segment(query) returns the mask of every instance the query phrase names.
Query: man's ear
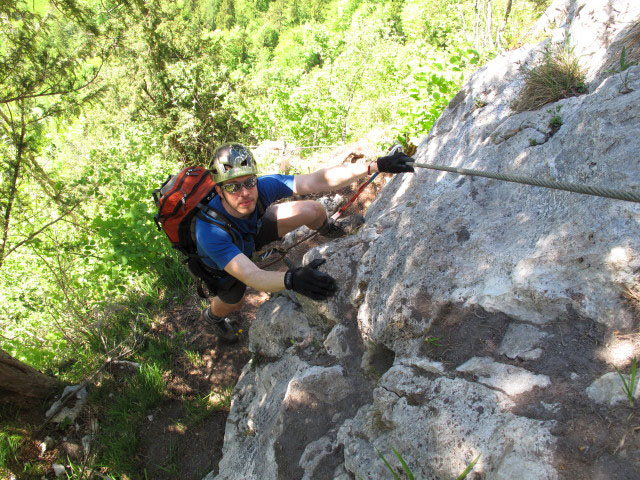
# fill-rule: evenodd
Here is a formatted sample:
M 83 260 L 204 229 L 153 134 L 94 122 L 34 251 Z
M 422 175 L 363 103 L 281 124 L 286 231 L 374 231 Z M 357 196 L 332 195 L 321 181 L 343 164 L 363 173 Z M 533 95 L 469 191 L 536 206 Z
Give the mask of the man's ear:
M 221 197 L 223 197 L 222 193 L 222 189 L 220 188 L 218 184 L 215 184 L 214 187 L 217 194 Z

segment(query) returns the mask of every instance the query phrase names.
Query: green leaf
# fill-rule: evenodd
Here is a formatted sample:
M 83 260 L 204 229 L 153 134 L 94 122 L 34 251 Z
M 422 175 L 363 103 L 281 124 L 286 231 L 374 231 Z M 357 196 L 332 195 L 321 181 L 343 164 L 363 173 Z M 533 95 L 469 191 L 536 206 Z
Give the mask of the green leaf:
M 393 476 L 395 480 L 401 480 L 400 478 L 393 468 L 382 454 L 381 452 L 376 449 L 376 451 L 378 455 L 383 461 L 385 465 L 390 472 Z
M 392 450 L 400 462 L 402 466 L 404 471 L 407 475 L 408 480 L 415 480 L 414 476 L 411 470 L 403 458 L 396 449 L 392 447 Z
M 482 454 L 478 454 L 478 455 L 465 469 L 456 479 L 457 480 L 461 480 L 465 479 L 468 474 L 472 471 L 475 465 L 479 459 L 481 455 Z

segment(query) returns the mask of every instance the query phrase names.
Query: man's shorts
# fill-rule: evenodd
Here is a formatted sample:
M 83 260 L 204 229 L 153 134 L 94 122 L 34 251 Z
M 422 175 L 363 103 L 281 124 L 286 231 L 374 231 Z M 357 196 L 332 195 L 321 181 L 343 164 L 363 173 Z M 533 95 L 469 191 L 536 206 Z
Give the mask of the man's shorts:
M 223 271 L 215 274 L 210 273 L 206 267 L 197 259 L 191 259 L 188 265 L 192 273 L 204 282 L 209 292 L 210 297 L 218 296 L 224 303 L 231 304 L 235 304 L 240 302 L 244 296 L 246 289 L 246 285 L 232 276 Z M 262 218 L 262 224 L 254 240 L 255 244 L 255 250 L 258 251 L 264 246 L 280 238 L 277 231 L 277 220 L 265 214 Z

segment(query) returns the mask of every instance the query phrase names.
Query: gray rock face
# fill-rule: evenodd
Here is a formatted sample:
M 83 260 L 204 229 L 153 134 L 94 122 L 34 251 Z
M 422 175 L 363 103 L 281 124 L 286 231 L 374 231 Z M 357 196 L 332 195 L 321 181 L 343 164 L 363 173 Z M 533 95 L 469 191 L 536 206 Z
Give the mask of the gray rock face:
M 586 442 L 611 426 L 600 419 L 602 410 L 625 399 L 612 366 L 625 370 L 638 350 L 632 309 L 620 293 L 635 286 L 640 264 L 640 208 L 637 204 L 517 184 L 421 169 L 414 174 L 395 175 L 368 210 L 365 223 L 356 233 L 307 252 L 305 262 L 321 256 L 328 261 L 320 269 L 336 277 L 341 289 L 326 303 L 299 296 L 280 296 L 264 304 L 251 328 L 249 347 L 262 361 L 246 367 L 234 393 L 217 479 L 345 479 L 390 477 L 377 452 L 399 469 L 393 449 L 400 453 L 418 479 L 454 479 L 479 455 L 474 471 L 485 479 L 636 478 L 638 452 L 615 448 L 625 431 L 612 443 L 592 449 Z M 639 191 L 640 186 L 640 66 L 630 67 L 624 75 L 607 73 L 607 66 L 619 58 L 621 44 L 637 48 L 640 2 L 629 0 L 557 0 L 545 16 L 562 28 L 548 31 L 554 39 L 568 33 L 588 72 L 589 93 L 544 106 L 541 110 L 516 113 L 509 107 L 523 85 L 519 65 L 530 65 L 540 57 L 542 45 L 514 50 L 494 60 L 474 75 L 453 100 L 419 148 L 415 161 Z M 552 116 L 563 119 L 559 131 L 549 126 Z
M 320 335 L 310 327 L 301 309 L 284 297 L 278 297 L 272 301 L 261 305 L 256 315 L 256 320 L 249 332 L 249 347 L 251 351 L 263 356 L 276 358 L 282 356 L 287 349 L 298 342 L 302 342 Z
M 455 369 L 460 372 L 473 374 L 479 377 L 477 381 L 482 384 L 502 391 L 508 395 L 512 396 L 527 392 L 536 387 L 546 387 L 550 385 L 550 379 L 544 375 L 535 375 L 525 369 L 509 365 L 502 364 L 494 361 L 490 358 L 474 357 L 462 365 Z
M 367 212 L 367 233 L 376 239 L 364 255 L 357 271 L 356 283 L 369 285 L 357 316 L 362 329 L 372 339 L 379 340 L 389 315 L 403 318 L 414 328 L 421 328 L 432 313 L 423 307 L 424 299 L 480 305 L 490 311 L 500 311 L 523 321 L 542 324 L 570 310 L 612 326 L 630 326 L 632 317 L 616 292 L 635 283 L 635 269 L 639 267 L 638 204 L 497 181 L 422 170 L 413 175 L 397 176 Z M 637 113 L 640 96 L 639 66 L 630 68 L 633 92 L 620 95 L 621 82 L 616 76 L 607 78 L 592 94 L 562 100 L 539 111 L 505 115 L 515 90 L 517 68 L 511 63 L 525 57 L 518 51 L 500 60 L 509 83 L 497 84 L 489 74 L 496 66 L 490 66 L 475 75 L 421 145 L 417 161 L 431 164 L 447 157 L 453 166 L 634 190 L 640 177 L 636 155 L 640 118 Z M 559 111 L 564 123 L 560 130 L 541 145 L 529 146 L 530 128 L 548 131 L 548 122 Z M 489 104 L 479 110 L 473 108 L 473 97 L 487 91 L 494 92 Z M 401 297 L 409 300 L 397 311 Z M 430 275 L 418 275 L 427 269 Z
M 624 389 L 624 383 L 617 372 L 609 372 L 594 381 L 586 390 L 586 392 L 590 399 L 597 403 L 608 405 L 612 407 L 617 403 L 630 401 Z M 629 375 L 624 375 L 623 377 L 628 387 L 631 386 L 631 379 Z M 636 401 L 640 396 L 640 390 L 635 387 L 633 397 Z M 637 378 L 635 382 L 637 385 Z
M 537 347 L 540 341 L 548 335 L 539 329 L 530 325 L 522 324 L 511 324 L 500 346 L 499 353 L 504 355 L 511 359 L 519 358 L 525 360 L 534 360 L 540 357 L 543 353 L 541 349 Z
M 555 469 L 549 464 L 553 454 L 554 438 L 549 432 L 550 424 L 513 415 L 507 411 L 514 405 L 503 393 L 461 379 L 417 377 L 409 367 L 397 366 L 388 371 L 382 378 L 374 392 L 374 403 L 360 409 L 357 415 L 342 426 L 337 438 L 345 447 L 345 467 L 363 478 L 388 478 L 389 474 L 378 458 L 377 449 L 389 460 L 393 459 L 392 447 L 401 452 L 416 478 L 456 478 L 475 457 L 481 455 L 476 468 L 489 478 L 510 479 L 516 478 L 539 479 L 557 479 Z

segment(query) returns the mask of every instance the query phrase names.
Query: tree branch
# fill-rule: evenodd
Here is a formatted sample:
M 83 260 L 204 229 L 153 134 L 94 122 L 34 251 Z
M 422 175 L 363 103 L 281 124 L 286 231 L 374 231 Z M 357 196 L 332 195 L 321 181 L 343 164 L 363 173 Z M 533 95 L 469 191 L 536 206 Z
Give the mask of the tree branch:
M 15 158 L 15 164 L 13 168 L 11 183 L 9 190 L 9 197 L 7 201 L 7 205 L 5 209 L 2 239 L 2 243 L 0 246 L 0 267 L 1 267 L 5 257 L 5 251 L 7 243 L 11 213 L 17 191 L 17 184 L 20 173 L 20 168 L 23 158 L 24 142 L 25 134 L 24 109 L 22 109 L 22 118 L 20 135 L 16 146 L 17 150 Z
M 9 255 L 18 248 L 26 243 L 30 241 L 50 226 L 54 224 L 62 219 L 66 216 L 72 213 L 75 208 L 80 205 L 81 202 L 78 202 L 70 209 L 54 220 L 48 223 L 35 232 L 25 239 L 12 247 L 0 260 L 0 268 L 4 260 Z
M 101 58 L 101 63 L 94 75 L 91 79 L 84 84 L 76 88 L 68 90 L 61 90 L 50 92 L 44 91 L 39 93 L 31 94 L 20 95 L 12 98 L 6 99 L 0 99 L 0 104 L 5 104 L 21 100 L 40 97 L 47 96 L 64 95 L 77 92 L 85 88 L 94 82 L 97 78 L 104 63 L 104 58 Z

